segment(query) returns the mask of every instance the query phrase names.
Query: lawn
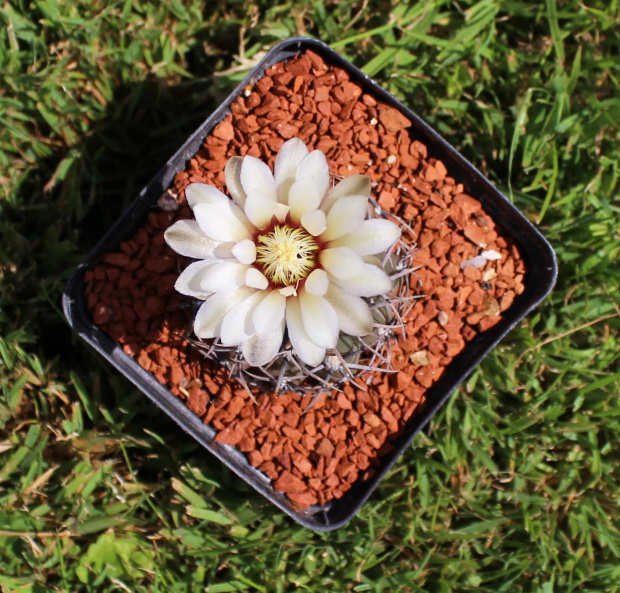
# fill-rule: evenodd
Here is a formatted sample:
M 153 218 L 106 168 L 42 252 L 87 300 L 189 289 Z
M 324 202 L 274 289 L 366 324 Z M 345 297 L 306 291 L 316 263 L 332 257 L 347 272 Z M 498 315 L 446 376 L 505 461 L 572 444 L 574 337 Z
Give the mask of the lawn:
M 0 8 L 0 582 L 0 590 L 8 592 L 146 591 L 151 592 L 439 592 L 460 591 L 553 592 L 620 591 L 620 296 L 620 182 L 620 3 L 616 0 L 521 0 L 319 1 L 104 1 L 6 0 Z M 413 109 L 477 166 L 534 222 L 555 248 L 561 273 L 552 296 L 515 328 L 455 392 L 349 525 L 322 535 L 299 527 L 203 450 L 139 392 L 72 334 L 61 313 L 60 294 L 73 270 L 145 184 L 272 45 L 295 34 L 321 38 Z

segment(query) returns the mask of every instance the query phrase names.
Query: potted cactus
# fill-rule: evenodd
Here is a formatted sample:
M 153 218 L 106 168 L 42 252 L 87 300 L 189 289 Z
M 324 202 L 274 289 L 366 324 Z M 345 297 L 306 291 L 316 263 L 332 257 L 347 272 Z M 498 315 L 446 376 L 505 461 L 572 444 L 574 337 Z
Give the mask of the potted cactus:
M 209 450 L 301 524 L 316 530 L 334 529 L 351 518 L 412 439 L 472 368 L 552 288 L 556 271 L 553 253 L 544 239 L 482 175 L 419 118 L 321 42 L 294 38 L 275 47 L 153 180 L 73 276 L 64 295 L 65 313 L 76 330 Z

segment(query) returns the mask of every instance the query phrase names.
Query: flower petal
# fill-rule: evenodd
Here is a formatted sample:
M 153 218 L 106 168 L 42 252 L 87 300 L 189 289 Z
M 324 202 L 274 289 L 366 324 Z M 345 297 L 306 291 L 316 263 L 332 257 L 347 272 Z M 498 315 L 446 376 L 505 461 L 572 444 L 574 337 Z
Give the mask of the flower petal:
M 267 334 L 263 335 L 256 334 L 243 341 L 241 345 L 241 351 L 246 361 L 252 366 L 263 366 L 270 363 L 278 353 L 282 345 L 285 326 L 284 317 L 279 325 Z
M 274 177 L 269 166 L 259 159 L 251 156 L 244 156 L 240 169 L 240 179 L 241 185 L 246 194 L 259 193 L 266 199 L 272 202 L 276 203 L 276 187 Z
M 371 264 L 380 268 L 384 270 L 386 269 L 383 264 L 382 258 L 381 258 L 376 255 L 370 255 L 366 256 L 361 257 L 366 263 Z
M 391 221 L 383 219 L 370 219 L 363 222 L 356 230 L 329 243 L 328 247 L 349 247 L 362 256 L 380 253 L 388 250 L 398 239 L 401 233 L 400 228 L 396 224 Z
M 258 289 L 263 290 L 267 288 L 269 284 L 268 280 L 257 268 L 249 267 L 246 272 L 245 278 L 245 282 L 247 286 Z
M 332 283 L 330 283 L 326 298 L 338 315 L 339 325 L 341 331 L 353 336 L 363 336 L 372 332 L 373 328 L 373 318 L 372 313 L 367 303 L 361 298 L 350 294 Z
M 289 206 L 281 203 L 277 203 L 274 208 L 274 214 L 280 223 L 284 223 L 288 214 L 290 210 Z
M 356 276 L 363 272 L 365 264 L 361 257 L 352 250 L 345 247 L 338 247 L 326 249 L 320 253 L 319 260 L 322 266 L 331 274 L 339 278 L 346 278 Z
M 354 174 L 346 177 L 339 182 L 327 195 L 322 203 L 321 208 L 324 212 L 328 213 L 334 203 L 342 197 L 354 195 L 362 195 L 369 199 L 371 190 L 371 181 L 369 177 L 365 175 Z
M 252 321 L 257 335 L 265 335 L 269 333 L 283 321 L 285 316 L 286 301 L 286 297 L 282 295 L 276 290 L 271 290 L 267 295 L 254 310 L 252 316 Z
M 248 265 L 252 264 L 256 259 L 256 244 L 250 239 L 245 239 L 237 243 L 232 249 L 232 254 L 240 263 Z
M 205 339 L 216 338 L 219 334 L 224 316 L 235 306 L 256 292 L 247 288 L 243 288 L 227 293 L 220 293 L 210 296 L 199 309 L 194 320 L 194 332 L 200 338 Z
M 205 261 L 201 260 L 192 263 L 180 274 L 175 283 L 175 289 L 182 294 L 205 300 L 210 294 L 201 287 L 201 282 L 205 273 L 212 265 L 214 261 Z
M 241 165 L 243 161 L 243 157 L 235 156 L 229 159 L 224 169 L 226 186 L 235 203 L 241 208 L 243 208 L 246 200 L 246 193 L 242 187 L 240 175 L 241 171 Z
M 330 276 L 330 281 L 334 283 L 347 292 L 353 295 L 363 297 L 370 297 L 388 293 L 392 288 L 392 282 L 385 272 L 380 268 L 374 265 L 365 263 L 362 273 L 346 278 L 339 278 L 334 276 Z
M 213 293 L 228 292 L 244 285 L 246 271 L 248 267 L 232 260 L 212 264 L 203 274 L 200 285 L 204 291 Z
M 329 241 L 337 239 L 357 229 L 362 223 L 366 217 L 368 212 L 368 199 L 363 196 L 346 196 L 336 201 L 327 216 L 327 229 L 321 236 L 322 241 Z
M 211 260 L 215 259 L 214 250 L 220 243 L 208 237 L 200 228 L 195 220 L 179 220 L 165 230 L 164 237 L 166 243 L 177 253 L 186 257 L 203 260 Z
M 316 269 L 311 272 L 307 278 L 304 286 L 308 292 L 317 296 L 324 296 L 328 290 L 329 280 L 327 273 L 321 269 Z
M 288 204 L 288 193 L 291 186 L 295 179 L 298 166 L 308 153 L 308 149 L 304 142 L 298 138 L 292 138 L 283 144 L 275 159 L 274 170 L 274 175 L 277 191 L 277 198 L 280 203 Z
M 313 236 L 319 236 L 327 229 L 327 219 L 324 212 L 321 210 L 311 210 L 313 211 L 305 212 L 301 217 L 301 225 Z
M 252 227 L 242 210 L 223 194 L 212 194 L 212 202 L 202 201 L 192 207 L 197 223 L 205 234 L 215 241 L 228 242 L 237 242 L 251 237 L 250 231 Z
M 289 191 L 289 196 L 290 216 L 293 223 L 299 224 L 303 215 L 307 212 L 315 210 L 319 207 L 322 197 L 315 188 L 307 181 L 296 181 L 291 187 Z
M 256 291 L 247 298 L 237 304 L 227 312 L 223 319 L 219 336 L 222 344 L 226 346 L 240 345 L 246 339 L 256 333 L 252 321 L 252 313 L 254 308 L 267 294 L 263 291 Z
M 338 341 L 339 327 L 337 314 L 327 300 L 323 297 L 310 294 L 309 292 L 302 288 L 299 292 L 299 299 L 301 314 L 303 325 L 308 336 L 313 343 L 322 348 L 334 348 Z
M 246 216 L 256 228 L 263 229 L 268 226 L 271 222 L 276 210 L 277 203 L 260 191 L 252 191 L 247 194 L 244 210 Z
M 301 315 L 300 304 L 298 298 L 287 298 L 286 315 L 286 322 L 289 340 L 296 355 L 306 364 L 313 368 L 321 364 L 325 356 L 325 349 L 318 346 L 311 341 L 305 329 Z
M 228 197 L 218 189 L 211 185 L 196 182 L 188 185 L 185 190 L 185 194 L 188 205 L 193 209 L 197 204 L 206 203 L 210 204 L 216 201 L 225 199 L 225 200 L 230 201 Z
M 303 159 L 297 169 L 296 178 L 289 191 L 289 205 L 291 209 L 291 218 L 294 223 L 299 223 L 302 215 L 306 212 L 317 209 L 329 188 L 329 167 L 324 153 L 319 150 L 314 150 Z
M 221 243 L 218 243 L 214 250 L 214 254 L 215 258 L 220 260 L 233 259 L 234 257 L 232 253 L 232 250 L 235 244 L 234 242 L 225 242 Z

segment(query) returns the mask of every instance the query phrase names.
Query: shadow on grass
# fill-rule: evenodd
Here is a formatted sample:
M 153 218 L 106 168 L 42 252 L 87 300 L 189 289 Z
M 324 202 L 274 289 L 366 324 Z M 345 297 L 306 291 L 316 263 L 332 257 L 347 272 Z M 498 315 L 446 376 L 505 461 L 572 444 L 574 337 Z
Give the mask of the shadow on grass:
M 91 162 L 85 162 L 84 184 L 90 187 L 94 200 L 83 194 L 81 200 L 88 199 L 88 209 L 76 225 L 78 250 L 85 255 L 117 220 L 142 189 L 193 132 L 215 109 L 231 89 L 231 85 L 219 89 L 209 80 L 168 87 L 148 82 L 123 87 L 118 90 L 118 98 L 84 143 L 84 153 Z M 228 469 L 211 456 L 205 456 L 201 446 L 123 377 L 119 375 L 113 382 L 111 393 L 101 392 L 101 404 L 108 407 L 108 412 L 120 421 L 123 438 L 135 439 L 137 446 L 132 446 L 132 460 L 138 481 L 156 485 L 167 482 L 172 475 L 179 475 L 179 466 L 186 465 L 197 468 L 206 477 L 219 483 L 225 488 L 228 503 L 235 504 L 234 490 L 250 491 L 244 482 L 233 477 Z M 73 339 L 73 354 L 82 358 L 84 346 L 80 341 Z M 111 369 L 100 359 L 97 363 L 107 375 Z M 146 431 L 161 436 L 162 441 L 147 436 Z M 89 348 L 88 357 L 94 356 Z M 147 440 L 147 447 L 140 446 Z
M 89 458 L 120 458 L 130 448 L 132 479 L 155 489 L 179 474 L 179 466 L 195 467 L 208 479 L 218 483 L 224 488 L 228 504 L 237 505 L 235 491 L 240 493 L 240 504 L 251 490 L 214 458 L 204 454 L 204 450 L 173 421 L 78 338 L 67 325 L 60 307 L 61 294 L 69 276 L 150 180 L 191 134 L 213 111 L 233 87 L 228 79 L 220 88 L 210 79 L 170 86 L 148 81 L 120 86 L 105 112 L 82 142 L 60 158 L 56 155 L 39 162 L 25 182 L 15 205 L 3 205 L 3 217 L 10 222 L 14 233 L 2 248 L 14 271 L 0 279 L 0 306 L 11 322 L 11 330 L 23 329 L 29 348 L 45 370 L 67 387 L 64 396 L 56 400 L 43 390 L 36 390 L 17 411 L 8 429 L 27 419 L 46 420 L 63 432 L 69 431 L 62 423 L 75 417 L 74 404 L 79 404 L 77 379 L 90 403 L 90 409 L 82 402 L 82 427 L 68 440 L 50 444 L 45 454 L 61 463 L 88 453 Z M 173 492 L 169 490 L 161 495 L 167 499 Z M 49 377 L 41 377 L 42 385 L 49 381 Z

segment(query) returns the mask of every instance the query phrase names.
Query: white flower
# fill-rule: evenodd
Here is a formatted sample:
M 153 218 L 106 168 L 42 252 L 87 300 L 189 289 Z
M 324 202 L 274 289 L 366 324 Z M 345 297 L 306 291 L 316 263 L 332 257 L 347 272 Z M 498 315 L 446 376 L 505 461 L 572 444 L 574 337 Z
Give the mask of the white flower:
M 225 168 L 226 183 L 233 200 L 212 186 L 193 182 L 186 189 L 186 197 L 196 219 L 179 221 L 166 230 L 165 240 L 176 253 L 195 259 L 180 275 L 175 286 L 180 293 L 204 300 L 194 320 L 194 332 L 200 339 L 218 338 L 224 346 L 239 346 L 246 361 L 254 367 L 270 363 L 281 349 L 286 328 L 293 351 L 306 364 L 316 368 L 323 361 L 327 350 L 336 347 L 341 332 L 354 336 L 368 335 L 373 329 L 373 316 L 365 299 L 391 291 L 392 282 L 373 255 L 386 252 L 400 236 L 400 228 L 386 219 L 367 219 L 370 178 L 362 175 L 348 176 L 330 190 L 330 173 L 325 155 L 319 150 L 309 151 L 300 139 L 291 139 L 283 145 L 276 158 L 273 174 L 266 164 L 254 157 L 232 157 Z

